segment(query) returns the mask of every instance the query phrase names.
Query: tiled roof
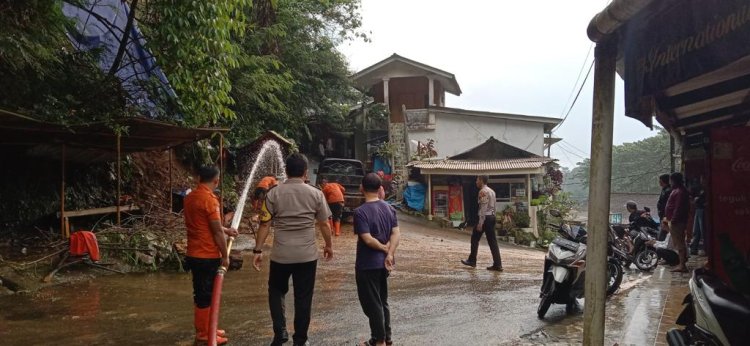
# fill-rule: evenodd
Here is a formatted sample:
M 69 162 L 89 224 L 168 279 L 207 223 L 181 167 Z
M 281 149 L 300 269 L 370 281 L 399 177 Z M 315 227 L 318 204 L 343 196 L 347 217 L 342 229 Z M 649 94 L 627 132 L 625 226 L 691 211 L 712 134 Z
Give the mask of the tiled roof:
M 445 160 L 415 161 L 408 164 L 411 167 L 422 169 L 447 170 L 474 171 L 498 171 L 507 170 L 530 169 L 539 168 L 546 163 L 553 161 L 552 159 L 544 157 L 535 157 L 531 158 L 506 159 L 502 160 Z

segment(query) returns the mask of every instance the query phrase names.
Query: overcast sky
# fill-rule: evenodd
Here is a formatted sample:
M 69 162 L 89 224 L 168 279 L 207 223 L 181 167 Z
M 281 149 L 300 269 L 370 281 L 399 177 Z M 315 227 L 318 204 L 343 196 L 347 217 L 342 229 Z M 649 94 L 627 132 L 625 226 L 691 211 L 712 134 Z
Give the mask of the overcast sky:
M 593 58 L 593 51 L 587 56 L 592 43 L 586 36 L 586 28 L 591 18 L 606 6 L 607 0 L 525 0 L 521 1 L 501 0 L 362 0 L 363 29 L 370 33 L 371 43 L 356 42 L 344 44 L 340 49 L 348 59 L 352 70 L 359 71 L 395 53 L 400 55 L 455 74 L 463 92 L 459 97 L 447 94 L 445 106 L 458 108 L 554 117 L 561 118 L 567 110 L 574 92 L 574 84 L 582 69 L 584 76 Z M 566 122 L 553 134 L 565 140 L 553 146 L 552 154 L 563 166 L 572 167 L 590 152 L 593 71 Z M 636 120 L 624 116 L 622 80 L 618 76 L 615 115 L 614 144 L 636 141 L 656 134 Z

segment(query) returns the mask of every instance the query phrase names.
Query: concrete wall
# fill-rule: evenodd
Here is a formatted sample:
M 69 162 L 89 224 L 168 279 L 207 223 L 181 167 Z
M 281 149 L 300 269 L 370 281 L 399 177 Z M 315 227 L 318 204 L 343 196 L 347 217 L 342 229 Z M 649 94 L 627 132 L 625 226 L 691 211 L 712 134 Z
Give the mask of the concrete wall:
M 538 155 L 543 156 L 544 136 L 543 124 L 539 123 L 469 115 L 446 114 L 438 111 L 435 115 L 436 130 L 414 131 L 409 131 L 409 140 L 425 142 L 429 139 L 434 139 L 438 157 L 452 156 L 463 152 L 475 147 L 484 142 L 491 136 L 503 142 Z

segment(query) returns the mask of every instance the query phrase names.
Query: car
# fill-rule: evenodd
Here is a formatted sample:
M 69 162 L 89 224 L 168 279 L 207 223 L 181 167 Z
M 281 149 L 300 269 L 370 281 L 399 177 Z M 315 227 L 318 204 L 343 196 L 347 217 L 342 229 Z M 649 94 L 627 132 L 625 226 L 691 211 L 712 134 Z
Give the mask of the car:
M 319 186 L 323 179 L 329 182 L 336 182 L 345 187 L 345 193 L 344 214 L 349 215 L 358 207 L 364 203 L 365 199 L 359 188 L 365 173 L 364 166 L 362 162 L 358 160 L 337 158 L 327 158 L 322 161 L 315 172 L 317 176 L 315 185 Z

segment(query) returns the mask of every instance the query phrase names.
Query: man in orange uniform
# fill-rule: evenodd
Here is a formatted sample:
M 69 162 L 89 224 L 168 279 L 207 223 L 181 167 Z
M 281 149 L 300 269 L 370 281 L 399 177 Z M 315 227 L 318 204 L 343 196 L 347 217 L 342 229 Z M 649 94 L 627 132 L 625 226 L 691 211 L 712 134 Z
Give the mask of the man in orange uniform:
M 184 215 L 188 241 L 186 261 L 189 269 L 192 273 L 194 300 L 194 322 L 196 333 L 196 341 L 206 342 L 208 338 L 209 326 L 209 315 L 214 279 L 220 265 L 228 269 L 229 261 L 226 236 L 238 236 L 237 230 L 222 226 L 219 199 L 213 192 L 219 183 L 219 171 L 214 167 L 202 167 L 199 172 L 200 184 L 184 199 Z M 223 330 L 217 330 L 217 343 L 222 344 L 228 341 Z
M 269 190 L 274 187 L 278 185 L 278 181 L 275 177 L 271 175 L 267 175 L 260 180 L 256 186 L 254 193 L 254 200 L 257 211 L 262 204 L 262 202 L 265 198 Z
M 325 197 L 332 215 L 330 222 L 332 228 L 335 232 L 336 237 L 340 235 L 340 226 L 344 203 L 344 196 L 345 188 L 337 182 L 328 182 L 324 178 L 321 183 L 321 189 Z

